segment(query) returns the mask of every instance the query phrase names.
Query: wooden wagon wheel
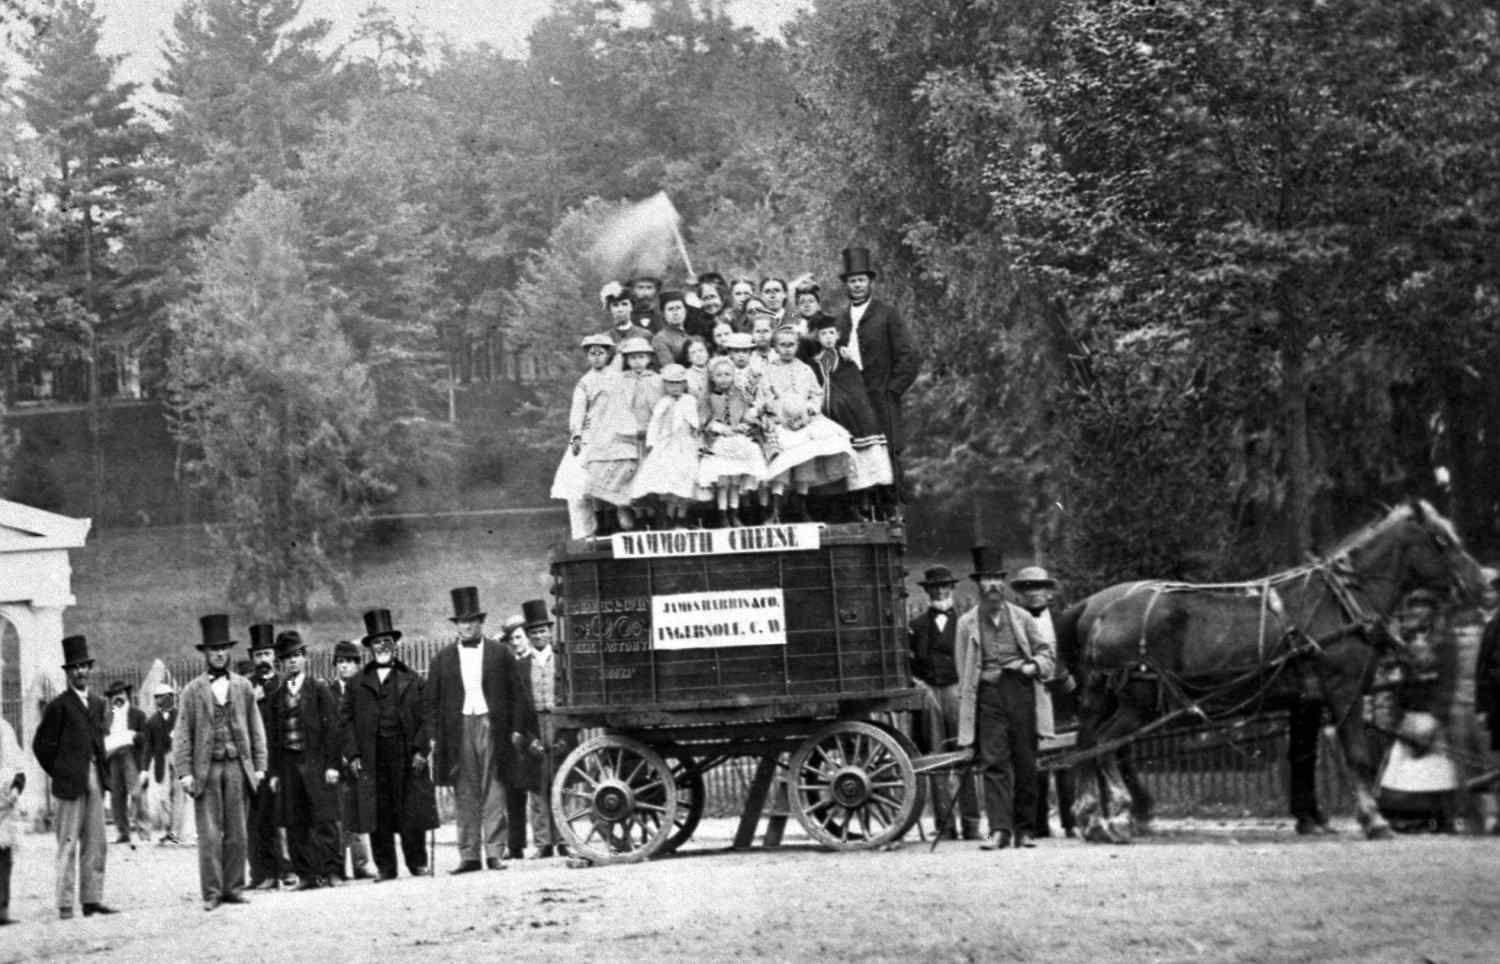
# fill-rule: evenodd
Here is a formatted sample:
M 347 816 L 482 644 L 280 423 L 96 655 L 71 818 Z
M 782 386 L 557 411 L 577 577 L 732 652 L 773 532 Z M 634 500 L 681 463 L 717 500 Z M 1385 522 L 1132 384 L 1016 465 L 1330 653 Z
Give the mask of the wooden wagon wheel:
M 840 721 L 830 724 L 805 741 L 794 754 L 790 763 L 789 786 L 792 806 L 806 831 L 818 842 L 835 850 L 859 850 L 882 846 L 899 838 L 916 818 L 919 795 L 918 780 L 912 760 L 902 741 L 880 726 L 861 721 Z
M 706 805 L 706 790 L 702 772 L 694 769 L 695 763 L 692 757 L 672 747 L 662 747 L 661 752 L 669 764 L 677 790 L 677 804 L 671 830 L 656 853 L 663 854 L 674 852 L 691 838 L 701 820 Z
M 926 807 L 930 781 L 919 776 L 916 781 L 916 801 L 910 818 L 897 835 L 898 839 L 911 829 L 921 817 Z M 921 755 L 919 749 L 909 735 L 891 723 L 880 721 L 875 724 L 893 736 L 901 745 L 910 759 L 914 761 Z
M 605 733 L 585 741 L 568 754 L 558 769 L 552 785 L 551 800 L 555 823 L 570 851 L 598 864 L 641 861 L 659 850 L 669 837 L 677 817 L 678 790 L 671 770 L 659 754 L 641 742 L 619 734 Z

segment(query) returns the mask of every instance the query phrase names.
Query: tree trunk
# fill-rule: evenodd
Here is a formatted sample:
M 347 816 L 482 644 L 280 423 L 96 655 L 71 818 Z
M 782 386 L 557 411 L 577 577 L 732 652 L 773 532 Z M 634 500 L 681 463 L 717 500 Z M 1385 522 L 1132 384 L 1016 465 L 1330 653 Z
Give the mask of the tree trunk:
M 1287 547 L 1291 561 L 1299 562 L 1313 551 L 1311 525 L 1312 485 L 1312 464 L 1309 440 L 1306 341 L 1306 332 L 1300 319 L 1291 311 L 1284 316 L 1281 352 L 1282 382 L 1281 398 L 1285 436 L 1288 486 L 1285 516 Z

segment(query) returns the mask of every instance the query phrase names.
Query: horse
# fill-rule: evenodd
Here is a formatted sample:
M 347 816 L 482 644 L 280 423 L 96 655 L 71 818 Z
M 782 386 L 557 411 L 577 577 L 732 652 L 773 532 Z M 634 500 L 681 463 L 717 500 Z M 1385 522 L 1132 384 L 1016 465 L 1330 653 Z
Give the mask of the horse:
M 1283 708 L 1292 710 L 1292 803 L 1299 830 L 1327 828 L 1317 805 L 1314 775 L 1318 731 L 1325 708 L 1331 715 L 1345 759 L 1354 775 L 1357 815 L 1366 836 L 1374 840 L 1392 835 L 1375 801 L 1376 764 L 1366 743 L 1361 699 L 1371 688 L 1379 658 L 1401 646 L 1387 620 L 1410 589 L 1455 586 L 1464 597 L 1477 598 L 1485 582 L 1480 566 L 1465 550 L 1455 527 L 1424 500 L 1409 500 L 1346 538 L 1326 557 L 1250 582 L 1211 584 L 1141 581 L 1111 585 L 1069 608 L 1056 621 L 1059 652 L 1080 683 L 1076 815 L 1086 841 L 1129 843 L 1135 821 L 1149 818 L 1126 756 L 1131 739 L 1187 716 L 1207 720 L 1252 716 Z

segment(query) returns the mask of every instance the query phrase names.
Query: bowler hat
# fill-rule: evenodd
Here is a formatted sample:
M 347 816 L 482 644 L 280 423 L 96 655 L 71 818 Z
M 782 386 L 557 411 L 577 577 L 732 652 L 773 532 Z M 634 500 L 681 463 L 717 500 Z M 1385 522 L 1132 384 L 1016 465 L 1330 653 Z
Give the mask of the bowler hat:
M 344 659 L 350 659 L 357 662 L 362 660 L 363 657 L 360 649 L 353 642 L 346 640 L 341 640 L 336 643 L 333 654 L 333 659 L 336 661 Z
M 274 649 L 276 645 L 276 636 L 273 624 L 254 624 L 249 627 L 250 642 L 247 648 L 253 653 L 259 650 Z
M 285 659 L 299 652 L 305 652 L 307 645 L 297 630 L 286 630 L 277 635 L 275 641 L 275 651 L 278 659 Z
M 132 687 L 127 681 L 118 679 L 111 682 L 105 691 L 105 696 L 111 698 L 117 695 L 128 694 L 132 691 Z
M 552 625 L 552 621 L 545 601 L 541 599 L 534 599 L 523 602 L 523 609 L 524 627 L 529 630 L 544 625 Z
M 1010 580 L 1010 586 L 1017 591 L 1023 591 L 1028 588 L 1037 587 L 1055 588 L 1057 584 L 1044 567 L 1030 566 L 1022 569 Z
M 63 657 L 63 668 L 69 668 L 82 665 L 91 665 L 94 661 L 88 651 L 85 635 L 66 636 L 62 641 Z
M 981 544 L 971 547 L 971 555 L 974 567 L 974 571 L 970 573 L 970 578 L 976 581 L 987 578 L 996 578 L 1003 579 L 1007 571 L 999 564 L 1000 554 L 995 552 L 992 560 L 991 553 L 991 547 Z
M 195 647 L 200 650 L 215 648 L 223 648 L 232 646 L 236 643 L 230 637 L 230 620 L 228 614 L 211 614 L 200 617 L 200 623 L 202 642 Z
M 477 587 L 462 587 L 450 590 L 454 614 L 449 620 L 455 622 L 477 620 L 483 620 L 486 614 L 480 608 Z
M 864 274 L 874 278 L 879 275 L 873 265 L 869 249 L 862 247 L 851 247 L 843 250 L 841 254 L 842 264 L 841 279 L 857 274 Z
M 374 639 L 381 636 L 389 636 L 393 641 L 399 641 L 402 634 L 393 629 L 390 611 L 385 609 L 376 609 L 363 613 L 366 634 L 362 639 L 362 644 L 367 647 L 371 646 Z
M 919 580 L 919 585 L 925 587 L 953 585 L 959 581 L 948 566 L 938 565 L 925 569 L 923 580 Z

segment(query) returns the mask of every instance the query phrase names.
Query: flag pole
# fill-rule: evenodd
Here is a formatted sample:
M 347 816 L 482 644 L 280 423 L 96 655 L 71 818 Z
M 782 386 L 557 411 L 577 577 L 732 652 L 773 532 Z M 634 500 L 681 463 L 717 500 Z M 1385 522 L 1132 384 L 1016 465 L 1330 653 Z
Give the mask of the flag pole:
M 688 273 L 691 278 L 696 279 L 696 274 L 694 271 L 686 248 L 684 239 L 677 224 L 674 219 L 672 226 L 673 235 L 675 239 L 679 254 L 683 261 Z

